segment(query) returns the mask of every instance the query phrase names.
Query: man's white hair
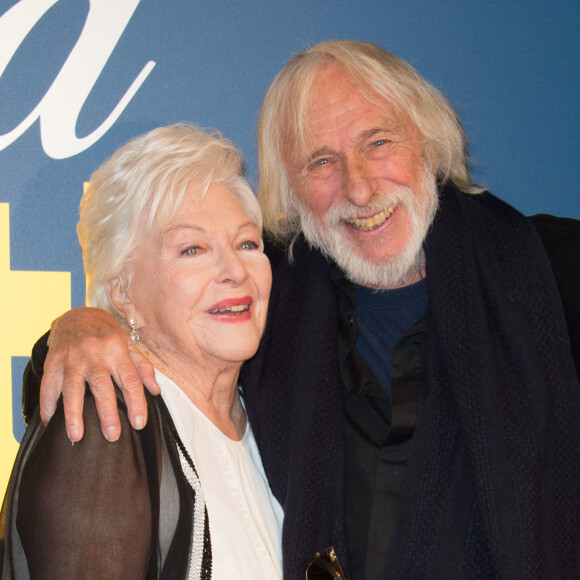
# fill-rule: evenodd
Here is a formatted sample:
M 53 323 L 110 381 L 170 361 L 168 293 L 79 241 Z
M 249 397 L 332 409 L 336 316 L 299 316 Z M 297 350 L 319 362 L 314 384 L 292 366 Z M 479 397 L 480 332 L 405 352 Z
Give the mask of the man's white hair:
M 375 45 L 352 41 L 340 40 L 320 43 L 307 51 L 293 56 L 271 84 L 263 102 L 258 122 L 258 140 L 260 173 L 258 197 L 264 216 L 264 226 L 278 241 L 289 242 L 301 232 L 301 219 L 292 202 L 294 194 L 289 182 L 285 162 L 291 164 L 306 153 L 305 148 L 309 138 L 308 113 L 312 87 L 320 70 L 332 63 L 340 63 L 365 98 L 379 105 L 386 104 L 396 112 L 408 117 L 420 134 L 424 157 L 428 165 L 435 168 L 437 180 L 442 183 L 449 179 L 463 192 L 476 193 L 483 190 L 471 182 L 467 166 L 466 145 L 463 131 L 454 110 L 446 99 L 403 60 Z

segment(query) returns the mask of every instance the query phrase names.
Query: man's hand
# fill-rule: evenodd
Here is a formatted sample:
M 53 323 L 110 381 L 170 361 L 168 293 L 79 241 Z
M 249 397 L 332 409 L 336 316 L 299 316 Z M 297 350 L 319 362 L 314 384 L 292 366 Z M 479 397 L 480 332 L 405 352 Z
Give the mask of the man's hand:
M 89 384 L 95 400 L 103 434 L 108 441 L 116 441 L 120 434 L 120 425 L 112 377 L 123 393 L 131 423 L 135 429 L 141 429 L 147 421 L 147 407 L 143 389 L 143 383 L 152 394 L 159 394 L 160 390 L 155 380 L 153 366 L 132 342 L 127 334 L 112 315 L 101 309 L 81 307 L 71 310 L 54 321 L 51 327 L 49 351 L 45 361 L 40 393 L 40 413 L 42 421 L 46 424 L 54 413 L 59 396 L 62 391 L 68 437 L 73 442 L 80 441 L 84 431 L 82 413 L 86 380 Z

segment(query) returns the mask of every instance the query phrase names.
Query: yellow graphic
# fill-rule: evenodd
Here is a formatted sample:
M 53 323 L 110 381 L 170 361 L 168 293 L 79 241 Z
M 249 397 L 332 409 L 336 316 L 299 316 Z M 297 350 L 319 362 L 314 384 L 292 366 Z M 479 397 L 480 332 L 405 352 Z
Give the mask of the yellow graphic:
M 32 345 L 49 327 L 52 320 L 70 308 L 71 298 L 71 275 L 67 272 L 38 272 L 10 271 L 9 204 L 0 203 L 0 442 L 0 497 L 3 497 L 18 447 L 13 434 L 12 415 L 12 387 L 11 356 L 30 356 Z M 14 377 L 15 382 L 19 383 L 22 377 Z

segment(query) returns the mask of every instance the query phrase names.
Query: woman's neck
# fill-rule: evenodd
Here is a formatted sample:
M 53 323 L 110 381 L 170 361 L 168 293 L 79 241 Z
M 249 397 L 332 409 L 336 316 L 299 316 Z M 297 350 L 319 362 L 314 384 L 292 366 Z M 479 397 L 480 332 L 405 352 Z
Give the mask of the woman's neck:
M 187 364 L 178 358 L 158 355 L 141 343 L 140 347 L 155 368 L 171 379 L 206 416 L 228 437 L 234 440 L 241 440 L 246 432 L 247 422 L 246 414 L 240 398 L 237 382 L 242 363 L 232 363 L 228 361 L 206 361 L 202 364 L 196 363 Z

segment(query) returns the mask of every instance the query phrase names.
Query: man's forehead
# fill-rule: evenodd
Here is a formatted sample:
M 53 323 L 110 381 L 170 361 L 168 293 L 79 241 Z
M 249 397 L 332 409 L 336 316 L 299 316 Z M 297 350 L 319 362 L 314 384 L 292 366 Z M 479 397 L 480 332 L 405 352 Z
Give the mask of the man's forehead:
M 345 98 L 354 97 L 359 97 L 371 105 L 394 111 L 400 109 L 386 96 L 385 86 L 366 78 L 359 72 L 349 70 L 339 62 L 331 62 L 319 69 L 313 77 L 308 88 L 307 102 L 309 110 L 319 102 L 323 106 L 327 106 L 335 100 L 340 104 Z
M 391 130 L 404 130 L 410 122 L 409 116 L 398 103 L 393 103 L 391 99 L 379 91 L 374 89 L 366 82 L 356 77 L 340 65 L 332 64 L 322 69 L 315 77 L 309 90 L 306 101 L 304 125 L 308 128 L 324 128 L 328 111 L 339 113 L 344 110 L 347 115 L 350 108 L 356 113 L 375 117 L 375 128 L 387 128 Z M 368 131 L 375 129 L 369 126 Z

